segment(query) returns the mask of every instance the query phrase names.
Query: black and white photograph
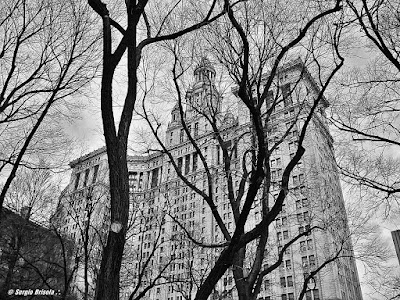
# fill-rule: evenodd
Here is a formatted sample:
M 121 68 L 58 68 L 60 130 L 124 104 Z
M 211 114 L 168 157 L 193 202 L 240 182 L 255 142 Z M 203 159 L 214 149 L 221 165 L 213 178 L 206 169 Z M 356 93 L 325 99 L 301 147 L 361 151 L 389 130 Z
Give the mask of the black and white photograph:
M 2 0 L 0 4 L 0 300 L 400 300 L 400 0 L 91 0 Z

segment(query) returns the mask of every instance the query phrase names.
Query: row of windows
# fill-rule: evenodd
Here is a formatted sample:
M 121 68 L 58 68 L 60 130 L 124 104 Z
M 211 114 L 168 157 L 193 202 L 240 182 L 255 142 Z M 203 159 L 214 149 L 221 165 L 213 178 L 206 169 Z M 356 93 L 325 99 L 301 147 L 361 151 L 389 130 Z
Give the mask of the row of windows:
M 143 187 L 144 172 L 129 172 L 129 186 L 130 192 L 142 191 Z
M 271 159 L 270 163 L 271 167 L 281 166 L 281 158 L 274 158 L 276 159 Z
M 284 106 L 285 107 L 292 105 L 293 103 L 291 95 L 292 91 L 290 84 L 291 83 L 283 84 L 280 88 Z M 266 102 L 266 106 L 268 110 L 269 108 L 275 100 L 273 91 L 268 91 Z M 280 103 L 282 102 L 278 101 L 277 100 L 275 107 L 274 106 L 274 111 L 281 108 Z
M 297 220 L 299 223 L 306 222 L 310 222 L 310 215 L 308 211 L 304 211 L 306 212 L 296 214 Z
M 89 177 L 91 170 L 91 169 L 87 168 L 84 172 L 78 173 L 76 175 L 75 181 L 75 185 L 74 189 L 76 190 L 81 187 L 86 187 L 89 182 Z M 95 165 L 92 170 L 92 177 L 91 184 L 94 184 L 97 180 L 99 165 Z M 82 184 L 81 183 L 81 176 L 84 176 Z
M 310 290 L 306 292 L 306 296 L 305 299 L 308 300 L 319 300 L 320 298 L 319 294 L 319 290 L 315 289 L 316 290 Z M 294 293 L 289 293 L 285 294 L 281 294 L 281 299 L 284 300 L 294 300 Z M 270 300 L 272 299 L 271 296 L 264 296 L 266 297 L 260 297 L 256 299 L 258 300 Z
M 289 234 L 287 230 L 286 230 L 282 232 L 278 232 L 277 235 L 277 240 L 280 241 L 282 240 L 282 235 L 284 240 L 285 238 L 285 240 L 289 238 Z
M 288 276 L 286 277 L 281 277 L 280 279 L 280 283 L 281 287 L 285 288 L 288 287 L 293 287 L 293 276 Z

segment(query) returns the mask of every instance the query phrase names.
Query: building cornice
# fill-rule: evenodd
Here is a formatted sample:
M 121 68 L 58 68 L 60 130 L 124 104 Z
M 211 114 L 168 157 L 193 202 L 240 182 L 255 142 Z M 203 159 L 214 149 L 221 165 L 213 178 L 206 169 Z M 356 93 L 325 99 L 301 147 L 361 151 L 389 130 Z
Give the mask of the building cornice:
M 106 153 L 106 146 L 104 146 L 100 148 L 82 156 L 70 162 L 69 165 L 72 169 L 73 168 L 78 164 L 79 164 L 84 161 L 88 159 L 98 155 L 101 154 Z

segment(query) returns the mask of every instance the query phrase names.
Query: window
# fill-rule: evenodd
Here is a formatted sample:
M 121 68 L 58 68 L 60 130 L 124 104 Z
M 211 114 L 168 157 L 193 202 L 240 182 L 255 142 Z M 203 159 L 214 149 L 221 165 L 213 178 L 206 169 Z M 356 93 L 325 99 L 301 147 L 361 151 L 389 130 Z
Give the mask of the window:
M 287 217 L 282 217 L 282 226 L 287 226 Z
M 306 193 L 306 187 L 305 186 L 301 186 L 300 189 L 301 194 L 305 195 Z
M 293 287 L 293 277 L 292 276 L 288 276 L 287 279 L 287 286 L 289 287 Z
M 183 158 L 181 157 L 179 158 L 178 159 L 178 171 L 181 173 L 182 172 Z
M 275 167 L 276 165 L 276 160 L 271 160 L 271 167 Z
M 302 257 L 302 266 L 305 268 L 309 267 L 308 266 L 308 260 L 306 256 Z
M 75 185 L 75 190 L 77 190 L 79 186 L 80 177 L 80 173 L 78 173 L 76 174 Z
M 173 132 L 170 132 L 170 144 L 174 143 L 173 142 Z
M 193 158 L 192 165 L 192 172 L 195 172 L 197 169 L 197 164 L 198 156 L 196 152 L 192 154 L 194 155 L 193 156 L 192 160 Z
M 152 173 L 151 188 L 153 188 L 157 186 L 158 184 L 158 168 L 157 168 L 153 170 Z
M 89 175 L 90 170 L 88 169 L 86 169 L 85 172 L 85 174 L 83 186 L 85 187 L 86 186 L 88 181 Z
M 283 237 L 284 239 L 288 239 L 289 238 L 288 231 L 283 231 Z
M 186 155 L 185 158 L 185 174 L 188 174 L 190 170 L 190 155 Z
M 304 174 L 299 174 L 299 183 L 302 184 L 304 183 Z
M 309 263 L 311 267 L 314 267 L 316 263 L 315 262 L 315 256 L 314 255 L 310 255 L 309 258 Z
M 268 91 L 267 94 L 266 99 L 265 103 L 266 101 L 266 108 L 269 109 L 269 108 L 272 104 L 274 99 L 274 96 L 273 91 Z
M 296 144 L 295 142 L 289 142 L 288 147 L 289 145 L 289 150 L 291 151 L 295 150 L 297 145 Z
M 287 300 L 287 295 L 286 294 L 282 294 L 282 296 L 281 294 L 282 300 Z
M 218 144 L 216 147 L 216 152 L 217 164 L 220 164 L 220 147 Z
M 286 269 L 291 270 L 292 269 L 291 260 L 287 260 L 286 259 L 285 264 Z
M 302 252 L 306 251 L 306 247 L 305 244 L 307 244 L 303 241 L 301 241 L 300 244 L 300 251 Z
M 232 151 L 233 151 L 233 159 L 237 159 L 238 155 L 237 156 L 238 152 L 237 154 L 238 141 L 236 140 L 234 140 Z
M 319 290 L 315 289 L 317 290 L 313 290 L 313 296 L 314 300 L 319 300 L 320 298 L 319 294 Z
M 271 280 L 265 280 L 264 283 L 264 288 L 265 290 L 269 289 L 271 284 L 270 281 Z
M 94 184 L 96 182 L 98 174 L 99 166 L 100 165 L 96 165 L 94 168 L 92 180 L 92 184 Z
M 304 214 L 304 221 L 309 222 L 310 220 L 310 216 L 308 211 L 304 212 L 303 216 Z
M 286 286 L 286 278 L 285 277 L 281 277 L 280 279 L 280 283 L 281 287 L 285 288 Z M 285 296 L 286 298 L 286 295 Z
M 198 135 L 198 133 L 199 125 L 197 121 L 194 125 L 194 136 L 197 137 Z
M 299 223 L 303 222 L 303 214 L 299 213 L 298 215 L 297 213 L 297 220 Z
M 306 300 L 312 300 L 311 293 L 311 291 L 307 291 L 306 294 Z
M 291 93 L 290 84 L 286 84 L 281 87 L 282 95 L 285 107 L 290 105 L 293 104 L 291 96 Z
M 301 200 L 297 200 L 296 203 L 296 209 L 300 209 L 302 207 L 301 204 Z
M 307 248 L 310 250 L 314 249 L 313 248 L 313 244 L 312 239 L 308 239 L 307 242 Z
M 184 129 L 182 129 L 184 128 L 180 129 L 180 142 L 183 142 L 184 140 Z

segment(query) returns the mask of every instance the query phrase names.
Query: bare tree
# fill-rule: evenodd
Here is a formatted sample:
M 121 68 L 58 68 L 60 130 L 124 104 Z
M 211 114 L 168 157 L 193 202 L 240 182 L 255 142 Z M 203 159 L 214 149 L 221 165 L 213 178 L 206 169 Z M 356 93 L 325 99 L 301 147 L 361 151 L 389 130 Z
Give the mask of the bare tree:
M 53 216 L 51 221 L 53 226 L 74 242 L 73 257 L 76 267 L 76 271 L 71 284 L 76 294 L 85 299 L 91 299 L 94 295 L 95 287 L 100 263 L 101 251 L 107 237 L 107 232 L 106 227 L 109 226 L 109 210 L 107 206 L 107 200 L 109 196 L 108 185 L 103 182 L 103 172 L 98 167 L 94 167 L 97 168 L 96 174 L 93 174 L 90 181 L 88 175 L 84 180 L 84 190 L 75 189 L 75 183 L 74 181 L 64 190 L 59 199 L 56 211 Z
M 129 196 L 127 158 L 127 144 L 134 106 L 138 96 L 138 69 L 140 65 L 142 53 L 145 47 L 158 42 L 176 38 L 210 23 L 223 14 L 217 5 L 217 1 L 212 1 L 207 8 L 201 8 L 198 14 L 183 25 L 177 17 L 181 17 L 184 13 L 179 2 L 164 7 L 156 4 L 151 4 L 147 1 L 125 2 L 126 29 L 112 18 L 105 4 L 98 0 L 88 0 L 89 4 L 102 19 L 103 27 L 103 66 L 101 94 L 101 106 L 103 125 L 109 165 L 111 200 L 111 229 L 104 251 L 97 286 L 96 299 L 118 299 L 119 295 L 120 270 L 127 228 L 129 211 Z M 123 56 L 127 51 L 127 71 L 126 94 L 118 124 L 113 110 L 113 81 L 117 67 L 122 61 Z M 113 43 L 116 39 L 112 35 L 115 28 L 121 37 L 117 45 L 113 47 Z M 156 15 L 161 14 L 158 19 L 150 19 L 147 15 Z
M 64 106 L 70 103 L 71 95 L 77 95 L 89 83 L 95 74 L 97 62 L 91 58 L 96 56 L 96 34 L 91 27 L 91 19 L 87 12 L 87 5 L 81 2 L 69 1 L 65 2 L 16 0 L 1 3 L 0 12 L 0 61 L 2 72 L 0 82 L 0 121 L 2 141 L 1 145 L 0 170 L 5 179 L 0 195 L 0 206 L 2 207 L 6 194 L 13 180 L 20 165 L 33 166 L 39 162 L 29 157 L 39 151 L 52 153 L 63 148 L 58 144 L 64 141 L 59 135 L 57 126 L 58 122 L 47 120 L 51 115 L 67 113 L 73 106 Z M 44 123 L 48 123 L 47 128 L 42 128 Z
M 55 180 L 53 175 L 50 170 L 47 170 L 44 163 L 38 163 L 39 169 L 33 169 L 21 168 L 9 189 L 5 201 L 5 206 L 14 211 L 21 212 L 25 210 L 31 220 L 44 224 L 49 223 L 49 218 L 56 208 L 57 200 L 53 197 L 59 193 L 58 183 Z
M 161 234 L 165 229 L 165 215 L 164 210 L 160 207 L 151 207 L 144 209 L 146 201 L 155 202 L 155 198 L 147 199 L 137 187 L 131 187 L 133 193 L 131 193 L 132 205 L 131 209 L 133 213 L 130 215 L 121 272 L 121 295 L 124 294 L 127 298 L 137 300 L 148 296 L 151 292 L 155 293 L 154 289 L 167 281 L 168 276 L 167 269 L 174 259 L 163 256 L 168 245 L 169 240 L 165 238 L 161 238 Z
M 399 23 L 398 14 L 399 8 L 398 4 L 392 1 L 362 1 L 358 3 L 351 1 L 345 1 L 346 7 L 349 12 L 346 26 L 352 29 L 354 36 L 370 57 L 364 65 L 348 70 L 334 87 L 339 92 L 336 96 L 331 118 L 332 122 L 339 130 L 340 137 L 347 146 L 345 151 L 341 151 L 342 156 L 339 165 L 347 181 L 353 185 L 356 190 L 369 194 L 368 206 L 375 208 L 383 208 L 383 214 L 387 217 L 392 207 L 398 205 L 399 184 L 398 161 L 397 153 L 399 148 L 399 125 L 397 121 L 399 114 L 399 79 L 398 74 L 400 69 L 398 29 Z
M 161 124 L 145 105 L 141 111 L 161 146 L 161 152 L 166 155 L 181 182 L 200 196 L 210 209 L 217 228 L 216 238 L 207 244 L 192 238 L 199 246 L 217 248 L 215 264 L 199 288 L 195 299 L 207 299 L 213 292 L 219 280 L 231 267 L 235 280 L 239 299 L 255 299 L 263 284 L 264 277 L 283 264 L 285 251 L 302 238 L 313 232 L 335 230 L 341 226 L 343 238 L 338 240 L 337 249 L 332 249 L 324 261 L 313 265 L 313 271 L 304 280 L 304 291 L 300 296 L 304 296 L 308 281 L 330 263 L 341 257 L 352 256 L 351 244 L 345 218 L 339 211 L 326 210 L 324 221 L 309 225 L 285 241 L 270 265 L 263 269 L 263 262 L 268 252 L 273 253 L 270 242 L 274 240 L 271 230 L 275 220 L 279 219 L 286 204 L 291 202 L 289 198 L 292 181 L 302 181 L 297 173 L 298 163 L 309 159 L 308 155 L 303 156 L 305 151 L 304 142 L 309 147 L 309 127 L 315 128 L 316 119 L 323 120 L 324 93 L 331 80 L 344 62 L 337 49 L 341 31 L 340 27 L 327 25 L 333 20 L 328 18 L 341 10 L 340 1 L 315 11 L 306 16 L 295 15 L 293 20 L 288 17 L 295 7 L 288 5 L 286 9 L 279 8 L 269 10 L 261 4 L 245 3 L 231 10 L 227 8 L 227 16 L 220 22 L 216 22 L 204 35 L 208 45 L 203 48 L 211 52 L 227 71 L 236 85 L 235 93 L 239 100 L 239 116 L 248 120 L 249 127 L 234 128 L 235 119 L 222 116 L 219 100 L 221 96 L 213 86 L 215 75 L 205 59 L 193 73 L 199 78 L 195 85 L 205 87 L 205 91 L 196 102 L 197 97 L 195 89 L 188 91 L 184 100 L 182 90 L 184 74 L 190 67 L 191 54 L 182 49 L 195 48 L 185 45 L 185 38 L 168 45 L 175 62 L 172 69 L 178 102 L 172 113 L 173 122 L 182 126 L 180 134 L 181 142 L 186 140 L 192 146 L 205 174 L 203 185 L 193 176 L 188 177 L 187 171 L 183 168 L 185 157 L 175 157 L 173 143 L 175 132 L 168 132 L 164 144 Z M 297 47 L 302 41 L 309 54 L 305 56 L 310 64 L 315 64 L 318 81 L 313 81 L 311 89 L 304 89 L 304 78 L 311 78 L 303 62 L 286 63 L 295 50 L 302 52 L 301 47 Z M 280 146 L 291 143 L 293 155 L 277 170 L 275 156 Z M 299 103 L 284 127 L 277 125 L 275 111 L 294 104 Z M 227 200 L 234 220 L 232 229 L 222 215 L 217 199 L 223 195 Z M 310 171 L 309 180 L 316 186 L 322 183 L 325 172 L 336 172 L 336 167 L 331 157 L 329 168 L 315 175 Z M 196 121 L 196 115 L 201 115 L 211 132 L 206 140 L 200 136 L 208 132 L 195 130 L 206 125 Z M 321 44 L 316 43 L 323 36 L 328 38 L 325 45 L 333 46 L 329 54 L 320 52 Z M 253 218 L 256 204 L 259 208 L 255 223 L 252 227 L 246 223 Z M 218 148 L 216 160 L 209 160 L 210 149 Z M 288 18 L 287 23 L 276 25 L 275 20 L 283 17 Z M 298 65 L 296 76 L 284 71 Z M 333 67 L 328 68 L 326 60 L 328 56 Z M 342 197 L 340 203 L 339 210 L 344 211 Z M 285 75 L 291 79 L 289 83 Z
M 57 185 L 53 180 L 48 170 L 40 169 L 33 170 L 20 169 L 9 190 L 6 200 L 2 222 L 1 244 L 3 268 L 1 274 L 2 288 L 1 293 L 5 299 L 13 299 L 14 295 L 7 293 L 9 289 L 30 289 L 34 291 L 41 288 L 54 290 L 54 294 L 48 298 L 59 297 L 70 300 L 70 284 L 76 270 L 75 265 L 71 263 L 73 247 L 73 243 L 59 232 L 57 228 L 49 227 L 49 219 L 55 209 L 54 196 L 58 193 Z

